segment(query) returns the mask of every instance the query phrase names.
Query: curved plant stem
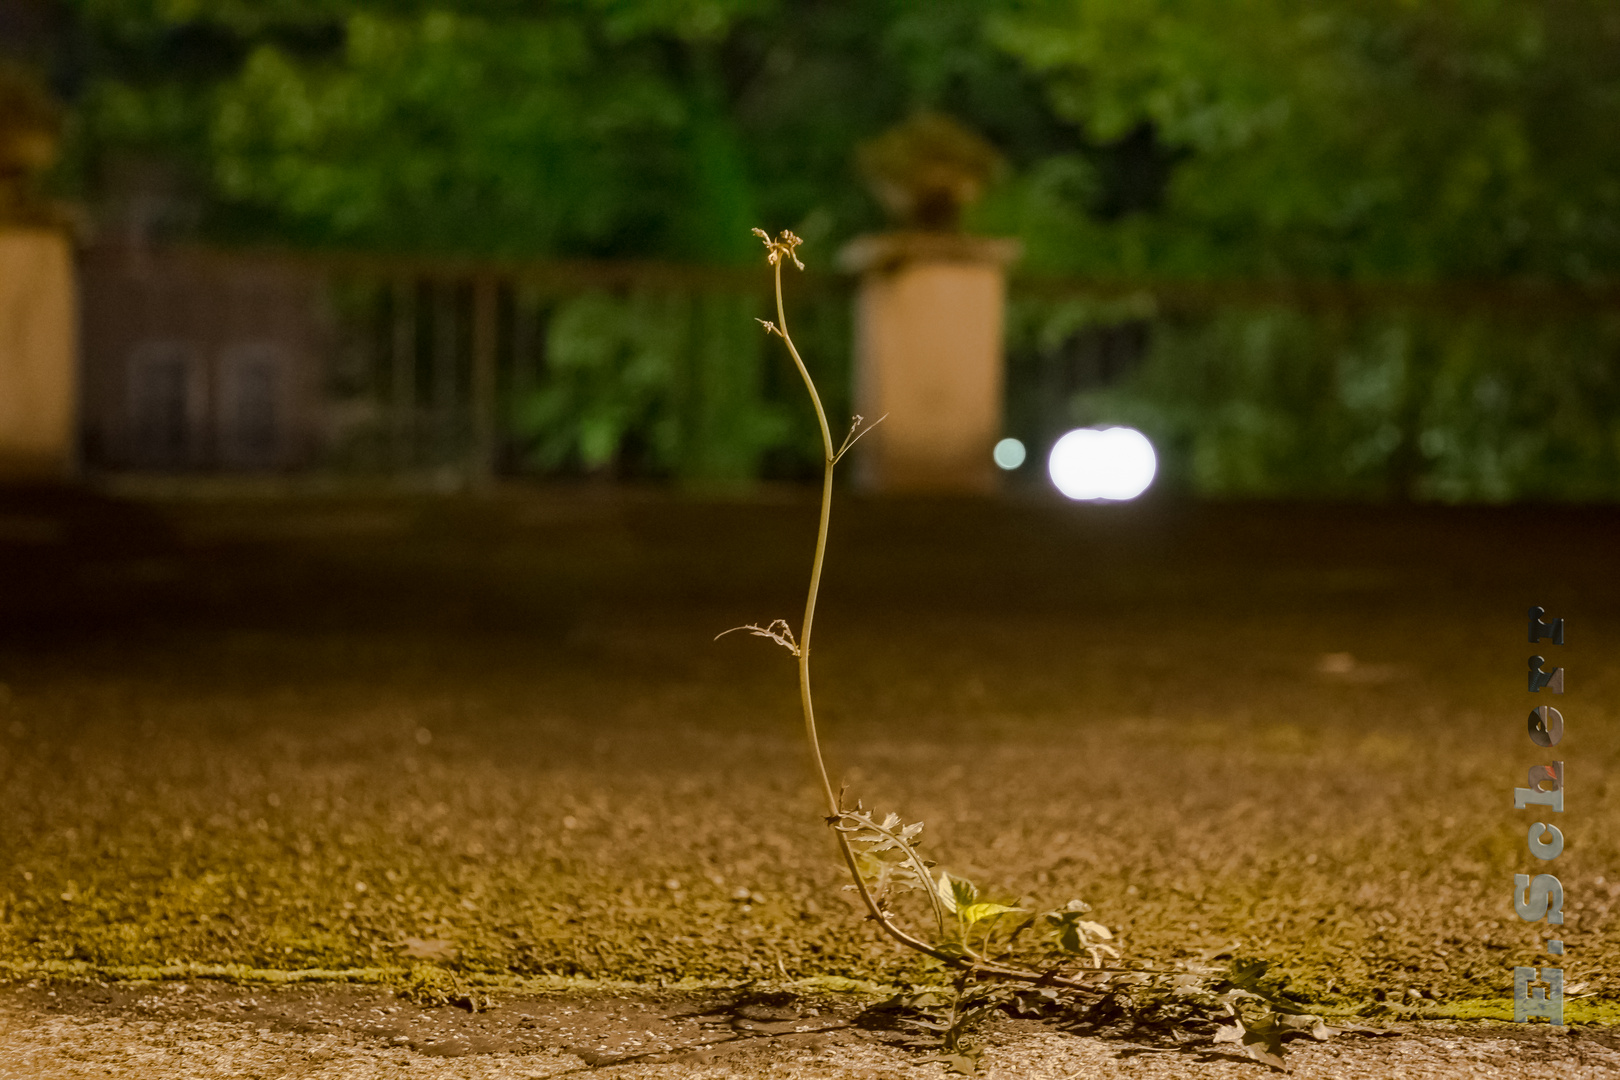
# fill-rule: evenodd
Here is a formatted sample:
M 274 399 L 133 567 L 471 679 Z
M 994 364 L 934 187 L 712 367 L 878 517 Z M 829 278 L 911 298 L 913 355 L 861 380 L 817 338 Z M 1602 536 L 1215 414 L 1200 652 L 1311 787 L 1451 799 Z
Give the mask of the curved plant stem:
M 810 677 L 811 639 L 828 535 L 835 468 L 838 460 L 826 414 L 813 380 L 791 338 L 786 321 L 782 282 L 783 257 L 773 258 L 777 321 L 775 330 L 783 341 L 804 383 L 815 410 L 823 443 L 824 469 L 818 531 L 805 608 L 800 630 L 798 662 L 801 704 L 807 739 L 828 812 L 827 821 L 835 825 L 844 814 L 832 785 L 821 747 L 814 714 Z M 842 831 L 834 829 L 840 850 L 858 893 L 871 918 L 901 944 L 948 963 L 954 958 L 895 926 L 871 892 L 860 871 L 853 848 Z
M 808 739 L 830 815 L 838 815 L 840 810 L 823 758 L 814 717 L 809 666 L 812 630 L 829 529 L 832 489 L 836 459 L 828 420 L 812 378 L 788 332 L 782 288 L 782 259 L 777 259 L 775 267 L 775 291 L 778 319 L 776 326 L 807 389 L 816 413 L 824 448 L 824 472 L 818 531 L 805 609 L 799 635 L 799 674 L 801 701 Z
M 777 316 L 776 331 L 782 339 L 805 385 L 815 410 L 823 443 L 824 471 L 817 538 L 804 613 L 800 628 L 798 662 L 801 705 L 807 738 L 814 766 L 826 802 L 829 822 L 836 822 L 842 818 L 842 808 L 832 786 L 820 744 L 814 713 L 810 676 L 811 638 L 829 528 L 836 454 L 824 408 L 812 378 L 789 334 L 782 289 L 782 266 L 784 258 L 773 259 Z M 835 831 L 842 855 L 862 900 L 872 917 L 891 934 L 909 946 L 939 956 L 938 951 L 894 927 L 868 888 L 859 870 L 853 849 L 843 833 Z
M 832 828 L 856 890 L 870 917 L 896 942 L 979 978 L 996 978 L 1083 990 L 1096 990 L 1082 982 L 1047 971 L 1017 968 L 989 961 L 977 954 L 955 955 L 936 947 L 898 927 L 874 895 L 860 871 L 855 852 L 841 824 L 853 819 L 843 808 L 831 782 L 820 743 L 814 714 L 810 675 L 812 631 L 829 530 L 834 473 L 837 462 L 860 434 L 854 431 L 841 447 L 835 447 L 826 414 L 813 380 L 789 334 L 782 288 L 783 262 L 797 260 L 792 251 L 799 239 L 785 233 L 775 242 L 761 231 L 755 231 L 766 243 L 774 270 L 777 322 L 765 328 L 781 337 L 804 383 L 815 410 L 823 445 L 824 467 L 818 531 L 803 617 L 797 642 L 800 695 L 806 736 L 827 808 L 826 821 Z M 920 861 L 908 843 L 901 845 L 910 858 Z M 925 883 L 929 881 L 925 869 L 920 873 Z M 1091 971 L 1122 971 L 1127 969 L 1097 969 Z

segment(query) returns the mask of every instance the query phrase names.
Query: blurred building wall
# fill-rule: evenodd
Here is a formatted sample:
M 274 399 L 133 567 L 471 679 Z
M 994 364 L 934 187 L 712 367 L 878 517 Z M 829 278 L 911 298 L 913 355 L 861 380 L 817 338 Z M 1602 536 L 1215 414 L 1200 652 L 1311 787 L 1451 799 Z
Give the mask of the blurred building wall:
M 76 299 L 71 251 L 67 238 L 58 231 L 42 229 L 0 229 L 0 477 L 61 478 L 74 471 L 77 434 Z
M 86 250 L 81 263 L 84 294 L 84 449 L 87 463 L 95 467 L 166 471 L 212 470 L 265 471 L 292 469 L 311 463 L 318 448 L 322 364 L 326 333 L 322 318 L 324 285 L 319 275 L 292 263 L 244 255 L 103 245 Z

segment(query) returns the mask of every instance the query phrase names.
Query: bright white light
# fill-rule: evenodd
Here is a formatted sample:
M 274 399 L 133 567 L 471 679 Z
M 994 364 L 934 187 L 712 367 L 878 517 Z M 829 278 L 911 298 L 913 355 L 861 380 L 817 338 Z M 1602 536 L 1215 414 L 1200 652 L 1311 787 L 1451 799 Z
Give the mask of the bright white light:
M 1058 440 L 1049 455 L 1048 472 L 1055 486 L 1069 499 L 1122 501 L 1136 498 L 1150 485 L 1156 472 L 1156 455 L 1150 442 L 1141 432 L 1129 428 L 1114 427 L 1103 429 L 1081 429 L 1070 431 Z
M 1027 455 L 1026 448 L 1022 442 L 1014 438 L 1004 438 L 995 444 L 993 451 L 993 458 L 997 466 L 1004 470 L 1014 470 L 1023 464 Z

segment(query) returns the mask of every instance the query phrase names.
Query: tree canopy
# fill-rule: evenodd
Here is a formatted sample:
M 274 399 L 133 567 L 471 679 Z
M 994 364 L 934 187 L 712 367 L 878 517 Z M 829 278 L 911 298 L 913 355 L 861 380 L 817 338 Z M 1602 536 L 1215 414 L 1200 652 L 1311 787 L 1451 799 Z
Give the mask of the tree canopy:
M 948 114 L 987 137 L 1009 165 L 969 226 L 1023 237 L 1033 269 L 1118 276 L 1419 280 L 1518 277 L 1579 282 L 1614 277 L 1620 254 L 1620 10 L 1607 0 L 822 0 L 73 0 L 73 159 L 89 192 L 124 158 L 160 159 L 185 179 L 203 208 L 201 227 L 222 238 L 507 256 L 637 255 L 721 262 L 752 257 L 750 226 L 792 227 L 814 242 L 833 242 L 882 223 L 853 166 L 857 146 L 923 109 Z
M 992 38 L 1041 75 L 1057 111 L 1105 143 L 1147 125 L 1177 158 L 1163 210 L 1112 230 L 1078 229 L 1094 258 L 1124 270 L 1181 273 L 1416 279 L 1522 275 L 1580 280 L 1613 273 L 1620 236 L 1620 145 L 1612 120 L 1620 106 L 1620 7 L 1595 0 L 1027 0 L 992 18 Z

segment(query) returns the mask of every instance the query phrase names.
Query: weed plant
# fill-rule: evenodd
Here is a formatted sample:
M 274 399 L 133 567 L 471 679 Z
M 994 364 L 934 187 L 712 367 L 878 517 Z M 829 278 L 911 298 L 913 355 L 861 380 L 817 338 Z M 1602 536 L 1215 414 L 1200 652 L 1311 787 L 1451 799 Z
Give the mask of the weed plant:
M 877 814 L 833 787 L 817 728 L 811 684 L 811 640 L 827 545 L 836 466 L 875 424 L 856 414 L 848 433 L 836 447 L 821 397 L 788 329 L 782 280 L 785 263 L 804 269 L 796 250 L 803 241 L 786 229 L 774 237 L 757 228 L 773 272 L 777 320 L 759 320 L 768 334 L 780 337 L 805 386 L 819 426 L 823 450 L 823 474 L 818 527 L 803 616 L 797 634 L 785 619 L 733 628 L 773 641 L 795 657 L 806 741 L 838 849 L 867 918 L 896 943 L 930 958 L 951 974 L 951 992 L 902 994 L 890 1003 L 899 1024 L 937 1035 L 947 1066 L 961 1073 L 975 1072 L 980 1049 L 974 1031 L 997 1007 L 1026 1015 L 1058 1015 L 1073 1025 L 1183 1046 L 1230 1044 L 1249 1057 L 1280 1069 L 1285 1037 L 1328 1038 L 1334 1029 L 1261 983 L 1266 964 L 1237 964 L 1231 969 L 1185 964 L 1170 970 L 1123 964 L 1109 928 L 1086 917 L 1091 907 L 1077 898 L 1051 910 L 1033 911 L 989 898 L 971 881 L 952 877 L 919 851 L 923 822 L 906 822 L 898 813 Z M 902 909 L 902 896 L 922 896 L 922 916 Z

